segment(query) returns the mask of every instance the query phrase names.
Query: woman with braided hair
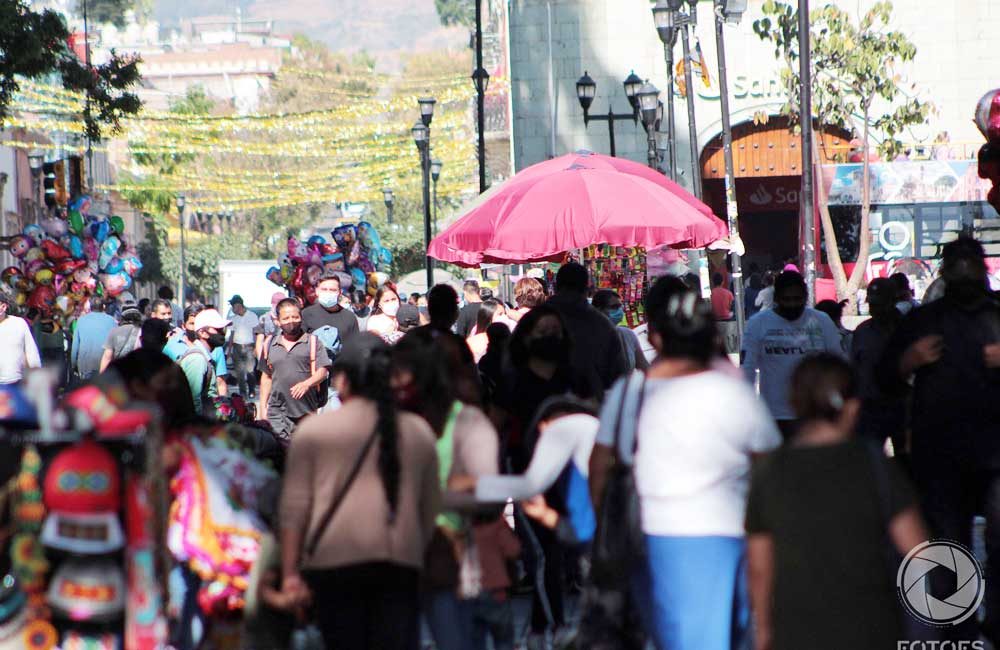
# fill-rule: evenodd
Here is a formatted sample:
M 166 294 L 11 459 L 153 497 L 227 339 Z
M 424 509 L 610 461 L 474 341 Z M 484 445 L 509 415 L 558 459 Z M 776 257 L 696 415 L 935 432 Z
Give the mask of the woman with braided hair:
M 419 643 L 419 574 L 438 510 L 440 494 L 434 432 L 421 417 L 397 410 L 390 386 L 390 348 L 377 336 L 362 333 L 348 343 L 333 366 L 333 384 L 344 404 L 338 411 L 310 416 L 299 425 L 289 449 L 281 503 L 282 591 L 301 607 L 311 602 L 327 647 L 416 650 Z

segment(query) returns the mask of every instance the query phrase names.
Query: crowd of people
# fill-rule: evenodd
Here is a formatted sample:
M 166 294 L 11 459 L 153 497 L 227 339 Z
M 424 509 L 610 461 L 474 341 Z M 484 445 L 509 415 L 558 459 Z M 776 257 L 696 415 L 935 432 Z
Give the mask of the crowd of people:
M 622 298 L 610 290 L 593 291 L 584 266 L 563 264 L 551 288 L 531 277 L 518 280 L 510 303 L 473 280 L 407 297 L 388 284 L 373 295 L 344 293 L 337 276 L 322 277 L 312 307 L 275 293 L 271 311 L 257 317 L 234 295 L 227 316 L 211 306 L 173 304 L 168 291 L 145 306 L 126 295 L 111 305 L 97 298 L 65 339 L 67 382 L 87 381 L 108 368 L 119 371 L 134 398 L 161 403 L 167 430 L 183 431 L 187 420 L 218 417 L 219 395 L 240 395 L 265 441 L 256 447 L 282 471 L 266 520 L 274 528 L 261 550 L 249 589 L 243 648 L 285 648 L 309 620 L 327 648 L 420 648 L 422 619 L 439 650 L 565 647 L 600 647 L 717 650 L 752 646 L 758 649 L 892 648 L 909 630 L 895 590 L 890 544 L 902 555 L 932 535 L 970 546 L 973 516 L 986 516 L 986 549 L 1000 548 L 1000 444 L 994 434 L 1000 403 L 1000 303 L 989 290 L 982 246 L 964 237 L 943 247 L 940 298 L 920 304 L 893 279 L 875 279 L 866 290 L 871 317 L 850 333 L 839 323 L 841 305 L 809 307 L 806 282 L 794 269 L 770 277 L 763 306 L 747 321 L 739 365 L 726 355 L 716 320 L 732 295 L 705 300 L 681 278 L 663 277 L 650 286 L 645 303 L 649 356 L 634 332 L 622 327 Z M 0 301 L 0 382 L 18 382 L 25 368 L 49 364 L 46 320 L 28 325 Z M 997 563 L 987 565 L 985 619 L 927 631 L 934 638 L 1000 640 Z M 193 628 L 184 608 L 174 613 L 175 647 L 196 648 L 210 619 Z M 527 633 L 516 629 L 511 599 L 530 590 L 531 610 Z

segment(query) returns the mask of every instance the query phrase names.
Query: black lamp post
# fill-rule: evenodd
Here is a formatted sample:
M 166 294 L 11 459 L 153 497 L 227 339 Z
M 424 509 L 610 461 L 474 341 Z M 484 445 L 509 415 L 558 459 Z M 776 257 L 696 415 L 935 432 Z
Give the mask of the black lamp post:
M 675 23 L 675 14 L 681 7 L 683 0 L 658 0 L 652 11 L 656 28 L 664 49 L 668 85 L 666 106 L 667 117 L 668 175 L 672 180 L 676 180 L 675 121 L 674 114 L 674 60 L 673 53 L 677 39 L 678 29 Z
M 647 136 L 647 153 L 649 166 L 655 170 L 657 168 L 656 131 L 658 113 L 662 118 L 662 105 L 659 101 L 659 90 L 653 85 L 647 81 L 637 93 L 637 99 L 640 109 Z
M 183 310 L 185 303 L 186 288 L 185 233 L 185 212 L 184 212 L 186 201 L 185 196 L 182 194 L 177 196 L 176 201 L 176 205 L 179 217 L 180 239 L 180 254 L 179 261 L 180 269 L 179 294 L 180 305 Z
M 630 120 L 637 124 L 639 117 L 639 105 L 636 97 L 639 90 L 642 86 L 642 80 L 632 72 L 623 83 L 626 95 L 633 110 L 631 114 L 616 114 L 610 106 L 607 115 L 596 116 L 592 118 L 588 112 L 596 94 L 596 84 L 587 71 L 576 83 L 577 96 L 583 112 L 585 126 L 593 119 L 607 120 L 609 129 L 610 141 L 610 156 L 616 156 L 614 121 Z
M 477 94 L 478 157 L 480 194 L 487 189 L 485 151 L 485 95 L 489 84 L 490 76 L 482 66 L 481 25 L 479 16 L 480 8 L 480 1 L 476 0 L 477 24 L 476 49 L 477 61 L 477 68 L 472 75 Z
M 435 236 L 438 234 L 438 210 L 437 185 L 443 165 L 442 161 L 438 159 L 431 160 L 431 175 L 433 183 L 433 228 Z
M 392 226 L 393 223 L 393 218 L 394 196 L 393 190 L 390 188 L 384 188 L 383 191 L 384 203 L 387 210 L 387 223 Z
M 430 186 L 430 127 L 433 117 L 433 112 L 436 101 L 432 98 L 420 98 L 419 102 L 421 114 L 421 120 L 415 123 L 411 131 L 415 143 L 419 151 L 422 177 L 424 218 L 425 252 L 429 247 L 431 237 Z M 433 285 L 433 260 L 426 254 L 426 263 L 427 283 L 428 291 Z
M 28 152 L 28 160 L 33 184 L 32 191 L 34 198 L 35 210 L 36 214 L 40 214 L 42 210 L 42 205 L 41 190 L 42 186 L 41 179 L 44 162 L 44 155 L 42 151 L 35 149 Z

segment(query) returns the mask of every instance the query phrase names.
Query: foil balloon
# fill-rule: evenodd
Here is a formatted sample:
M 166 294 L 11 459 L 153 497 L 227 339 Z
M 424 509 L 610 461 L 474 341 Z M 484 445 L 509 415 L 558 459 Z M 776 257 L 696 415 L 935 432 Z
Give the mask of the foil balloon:
M 273 266 L 268 269 L 266 274 L 266 278 L 271 282 L 275 284 L 280 286 L 283 282 L 281 271 L 278 267 Z
M 34 279 L 33 278 L 36 272 L 40 269 L 46 267 L 46 262 L 42 259 L 35 259 L 24 264 L 25 277 Z
M 116 274 L 104 274 L 100 276 L 100 281 L 104 291 L 104 295 L 111 297 L 117 297 L 131 286 L 131 279 L 125 273 L 118 273 Z
M 322 264 L 322 251 L 320 246 L 309 246 L 307 256 L 305 263 L 312 265 L 317 265 Z
M 0 280 L 5 286 L 13 287 L 17 280 L 23 276 L 22 271 L 18 267 L 12 266 L 4 269 L 0 274 Z
M 342 291 L 346 291 L 351 289 L 354 285 L 352 276 L 349 273 L 342 271 L 336 273 L 339 278 L 340 278 L 341 282 Z
M 1000 146 L 1000 89 L 994 89 L 982 96 L 977 105 L 974 119 L 977 127 L 988 142 L 994 145 Z
M 115 274 L 124 271 L 124 263 L 122 259 L 116 256 L 110 259 L 107 264 L 103 269 L 105 273 L 111 274 Z
M 129 276 L 134 277 L 141 271 L 143 264 L 137 256 L 133 254 L 122 259 L 124 270 Z
M 70 251 L 66 248 L 52 240 L 46 240 L 40 243 L 40 247 L 47 258 L 52 261 L 58 261 L 72 257 Z
M 124 234 L 125 226 L 123 218 L 116 215 L 109 218 L 110 227 L 113 233 L 117 235 L 121 235 Z
M 352 245 L 347 255 L 347 264 L 352 267 L 356 265 L 360 258 L 362 251 L 360 243 L 361 242 L 355 241 Z
M 359 269 L 355 267 L 351 269 L 350 273 L 352 280 L 352 285 L 356 287 L 366 287 L 367 278 L 364 272 Z
M 67 221 L 57 217 L 48 217 L 41 220 L 40 224 L 45 233 L 51 237 L 55 238 L 59 238 L 68 231 L 69 225 Z
M 386 273 L 374 272 L 368 275 L 367 291 L 369 295 L 374 296 L 379 288 L 389 281 L 389 277 Z
M 327 245 L 326 239 L 319 235 L 312 235 L 307 241 L 307 246 L 310 247 L 317 246 L 322 247 Z
M 23 261 L 28 262 L 32 262 L 42 260 L 46 257 L 44 253 L 39 247 L 33 247 L 27 251 L 23 258 Z
M 67 295 L 60 295 L 55 299 L 55 304 L 58 310 L 64 314 L 69 315 L 74 310 L 75 306 L 74 301 Z
M 306 280 L 308 285 L 315 286 L 319 281 L 323 274 L 323 268 L 318 265 L 309 265 L 306 270 Z
M 341 249 L 346 251 L 354 244 L 357 239 L 357 235 L 356 226 L 348 224 L 337 227 L 332 231 L 332 235 L 336 243 Z
M 104 271 L 111 260 L 118 252 L 121 246 L 121 242 L 117 236 L 111 236 L 102 243 L 98 260 L 98 268 Z
M 292 237 L 287 241 L 287 248 L 289 257 L 294 261 L 302 264 L 308 260 L 309 252 L 307 245 Z
M 292 261 L 290 256 L 286 253 L 284 253 L 278 257 L 277 264 L 279 267 L 290 266 L 292 265 Z
M 388 248 L 383 247 L 378 250 L 378 254 L 379 260 L 376 265 L 391 265 L 393 260 L 393 256 L 391 252 Z
M 77 260 L 81 260 L 85 258 L 83 242 L 78 235 L 71 235 L 68 240 L 68 248 L 72 257 Z
M 288 283 L 292 278 L 294 271 L 293 267 L 289 264 L 281 265 L 280 271 L 280 275 L 282 279 L 282 283 Z
M 337 253 L 330 255 L 323 256 L 324 267 L 326 270 L 333 271 L 344 271 L 346 268 L 344 257 L 342 253 Z
M 105 220 L 96 220 L 91 222 L 88 229 L 92 238 L 102 244 L 109 238 L 110 232 L 110 224 Z
M 26 302 L 26 306 L 44 312 L 50 312 L 54 304 L 56 296 L 53 288 L 49 286 L 39 286 L 30 292 Z
M 46 267 L 37 269 L 33 276 L 33 280 L 37 285 L 48 286 L 53 284 L 55 278 L 55 274 L 52 268 Z
M 306 284 L 303 289 L 303 296 L 307 305 L 315 303 L 317 297 L 316 290 L 315 286 L 310 284 Z
M 70 230 L 77 235 L 82 235 L 84 231 L 84 227 L 85 223 L 83 215 L 77 210 L 70 210 L 68 214 L 68 221 Z
M 356 266 L 363 271 L 366 275 L 375 271 L 376 269 L 368 255 L 368 254 L 362 251 L 359 256 Z
M 23 235 L 15 235 L 7 237 L 0 238 L 0 245 L 8 250 L 14 257 L 19 259 L 24 258 L 32 247 L 33 243 L 31 239 Z
M 358 224 L 358 237 L 365 249 L 370 251 L 381 249 L 381 242 L 377 231 L 374 226 L 367 222 L 362 222 Z
M 72 210 L 76 210 L 82 213 L 88 213 L 92 201 L 88 195 L 79 195 L 69 203 L 68 207 Z
M 45 234 L 41 226 L 37 224 L 29 224 L 23 228 L 23 235 L 33 240 L 34 244 L 36 245 L 44 239 Z
M 337 249 L 333 246 L 327 243 L 321 246 L 321 250 L 324 257 L 325 262 L 327 257 L 338 253 Z
M 83 241 L 83 245 L 85 256 L 88 261 L 96 263 L 99 257 L 100 245 L 95 239 L 87 237 Z
M 86 266 L 86 262 L 82 260 L 65 259 L 60 261 L 53 266 L 55 272 L 59 275 L 70 275 L 79 269 Z

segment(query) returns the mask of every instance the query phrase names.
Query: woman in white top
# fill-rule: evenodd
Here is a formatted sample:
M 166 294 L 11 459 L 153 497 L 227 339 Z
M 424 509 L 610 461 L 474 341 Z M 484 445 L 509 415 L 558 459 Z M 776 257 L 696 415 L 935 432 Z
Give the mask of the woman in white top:
M 367 322 L 367 331 L 376 334 L 391 345 L 398 341 L 402 336 L 396 317 L 401 303 L 398 293 L 388 284 L 378 289 L 374 299 L 373 311 Z
M 709 369 L 716 350 L 716 331 L 711 308 L 677 278 L 664 277 L 651 288 L 646 304 L 650 340 L 659 354 L 645 377 L 638 373 L 619 381 L 610 391 L 601 414 L 601 423 L 590 465 L 590 483 L 594 504 L 600 503 L 612 455 L 633 464 L 647 553 L 632 569 L 632 589 L 649 634 L 657 648 L 675 650 L 727 650 L 741 645 L 749 620 L 749 601 L 744 573 L 744 518 L 752 456 L 776 448 L 782 440 L 770 415 L 745 382 Z M 638 436 L 637 452 L 633 460 L 634 437 Z M 614 453 L 617 426 L 619 452 Z

